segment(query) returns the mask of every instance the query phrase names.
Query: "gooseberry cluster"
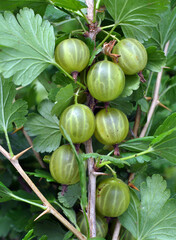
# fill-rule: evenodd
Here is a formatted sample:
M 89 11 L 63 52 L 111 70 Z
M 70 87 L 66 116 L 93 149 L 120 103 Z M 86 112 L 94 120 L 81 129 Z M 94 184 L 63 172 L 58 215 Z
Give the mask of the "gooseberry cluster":
M 120 96 L 125 86 L 125 75 L 131 75 L 140 72 L 145 68 L 147 61 L 147 54 L 143 45 L 135 39 L 127 38 L 117 43 L 113 50 L 113 54 L 121 55 L 120 56 L 117 64 L 107 59 L 93 64 L 88 71 L 87 76 L 87 88 L 92 97 L 101 102 L 109 102 Z M 75 103 L 64 110 L 60 118 L 60 130 L 64 137 L 64 128 L 74 144 L 79 144 L 86 141 L 94 135 L 99 142 L 106 145 L 116 145 L 125 139 L 129 130 L 129 123 L 125 114 L 121 111 L 115 108 L 108 107 L 99 111 L 95 116 L 91 109 L 87 106 L 83 104 Z M 130 200 L 130 195 L 128 187 L 122 180 L 114 177 L 103 180 L 97 187 L 96 198 L 96 210 L 102 215 L 108 217 L 117 217 L 124 213 L 128 207 Z M 55 58 L 58 64 L 67 72 L 72 75 L 76 72 L 80 72 L 85 69 L 88 64 L 90 56 L 89 50 L 86 44 L 82 41 L 78 39 L 67 39 L 58 44 L 55 51 Z M 73 184 L 79 181 L 79 174 L 78 165 L 74 153 L 69 145 L 63 145 L 56 150 L 52 155 L 50 162 L 50 170 L 51 174 L 56 181 L 62 184 Z M 105 237 L 107 232 L 104 220 L 97 214 L 97 229 L 99 229 L 98 224 L 103 224 L 104 234 L 98 233 L 98 237 Z M 82 232 L 87 235 L 86 225 L 82 215 L 78 215 L 78 222 Z

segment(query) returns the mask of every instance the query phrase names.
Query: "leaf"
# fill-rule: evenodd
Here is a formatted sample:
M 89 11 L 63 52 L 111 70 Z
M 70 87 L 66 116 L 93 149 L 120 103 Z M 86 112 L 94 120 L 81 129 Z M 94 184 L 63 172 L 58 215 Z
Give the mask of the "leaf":
M 54 115 L 54 114 L 59 117 L 62 112 L 70 105 L 73 99 L 73 95 L 74 93 L 72 84 L 71 84 L 67 85 L 67 86 L 60 89 L 56 96 L 56 99 L 55 99 L 57 102 L 54 106 L 51 111 L 51 114 Z
M 25 172 L 29 175 L 30 175 L 40 178 L 45 178 L 47 182 L 55 182 L 55 180 L 51 177 L 50 173 L 44 170 L 40 170 L 36 169 L 35 172 Z
M 176 118 L 176 113 L 174 113 L 172 114 L 164 120 L 163 124 L 160 125 L 156 130 L 154 134 L 154 136 L 157 136 L 161 134 L 174 128 L 175 128 Z
M 101 155 L 97 153 L 90 153 L 84 154 L 84 153 L 80 155 L 84 158 L 82 159 L 87 159 L 92 157 L 93 158 L 99 158 L 99 159 L 112 162 L 113 164 L 118 166 L 119 167 L 123 167 L 125 165 L 129 165 L 129 163 L 125 161 L 123 161 L 119 158 L 112 157 L 107 155 Z
M 149 146 L 154 138 L 155 137 L 150 136 L 148 137 L 137 138 L 135 139 L 129 140 L 124 143 L 123 143 L 119 145 L 120 149 L 121 147 L 126 149 L 127 150 L 137 152 L 141 152 L 146 150 L 150 147 Z
M 34 11 L 31 9 L 25 8 L 20 11 L 16 18 L 11 12 L 5 12 L 4 15 L 0 14 L 0 44 L 1 48 L 0 55 L 0 71 L 6 79 L 13 76 L 13 80 L 15 84 L 24 86 L 30 83 L 43 71 L 50 65 L 48 64 L 54 63 L 54 54 L 55 40 L 53 28 L 48 21 L 43 21 L 40 15 L 34 15 Z
M 138 89 L 140 85 L 140 79 L 138 75 L 136 74 L 137 75 L 125 76 L 125 87 L 121 95 L 119 96 L 121 97 L 125 97 L 130 96 L 133 92 L 133 91 Z
M 34 227 L 34 231 L 35 235 L 39 236 L 40 238 L 42 235 L 46 235 L 47 236 L 47 240 L 54 240 L 63 239 L 66 232 L 63 229 L 59 223 L 52 220 L 41 220 L 37 222 L 36 223 Z
M 176 163 L 176 128 L 174 128 L 170 130 L 159 135 L 155 138 L 153 140 L 150 145 L 154 154 L 156 154 L 161 157 L 166 159 L 167 160 L 171 162 Z
M 48 1 L 46 0 L 19 0 L 8 0 L 4 1 L 0 1 L 0 10 L 3 11 L 16 11 L 24 7 L 32 8 L 35 12 L 40 14 L 43 15 L 48 4 Z
M 47 100 L 45 100 L 38 106 L 38 110 L 39 114 L 33 113 L 28 115 L 27 121 L 25 125 L 25 129 L 30 136 L 36 136 L 36 137 L 33 142 L 34 148 L 36 151 L 41 152 L 51 152 L 57 149 L 60 145 L 61 138 L 61 134 L 59 128 L 59 121 L 56 116 L 52 116 L 51 114 L 51 110 L 54 104 Z
M 176 214 L 176 199 L 169 199 L 170 193 L 168 189 L 166 189 L 166 181 L 159 175 L 154 175 L 151 177 L 147 177 L 146 182 L 141 184 L 140 190 L 141 198 L 141 203 L 134 191 L 131 191 L 131 199 L 129 207 L 127 211 L 123 215 L 119 217 L 120 222 L 126 229 L 132 233 L 136 240 L 151 240 L 155 239 L 166 240 L 172 240 L 176 238 L 176 224 L 175 220 Z
M 21 100 L 17 100 L 13 103 L 16 93 L 15 87 L 13 83 L 9 80 L 6 80 L 0 76 L 0 132 L 5 131 L 3 132 L 11 131 L 13 128 L 12 123 L 15 123 L 17 128 L 22 127 L 26 120 L 25 116 L 27 113 L 27 103 L 24 101 L 20 99 Z
M 114 108 L 116 108 L 124 112 L 125 114 L 130 115 L 133 109 L 133 106 L 131 102 L 126 98 L 121 98 L 119 97 L 114 100 L 110 102 L 110 106 Z
M 151 159 L 152 158 L 146 155 L 141 155 L 143 156 L 139 156 L 129 159 L 130 160 L 126 160 L 130 165 L 138 163 L 142 164 L 146 162 L 149 162 Z M 132 155 L 131 153 L 125 153 L 121 154 L 121 157 L 126 157 Z
M 87 8 L 87 6 L 84 2 L 77 0 L 51 0 L 53 4 L 57 5 L 56 6 L 65 8 L 73 11 L 77 11 L 82 9 L 83 8 Z
M 160 72 L 162 67 L 165 66 L 166 60 L 166 58 L 163 51 L 161 50 L 157 50 L 157 47 L 155 46 L 151 46 L 151 47 L 146 48 L 148 56 L 148 60 L 146 68 L 152 71 L 153 72 Z
M 137 104 L 139 104 L 141 108 L 142 112 L 146 112 L 147 113 L 149 109 L 149 105 L 146 99 L 144 98 L 140 99 L 137 101 Z
M 0 202 L 4 202 L 8 201 L 12 199 L 11 192 L 1 181 L 0 184 Z
M 63 195 L 62 192 L 59 192 L 58 195 L 58 199 L 61 204 L 63 204 L 64 207 L 69 208 L 73 207 L 76 201 L 80 198 L 81 194 L 81 192 L 80 183 L 76 183 L 76 184 L 68 186 L 67 187 L 66 191 Z M 62 187 L 59 187 L 60 190 L 62 190 Z
M 22 240 L 30 240 L 36 236 L 33 236 L 32 238 L 33 232 L 35 230 L 32 229 L 30 230 L 29 230 L 27 234 L 26 234 Z
M 165 11 L 167 9 L 169 2 L 168 0 L 150 0 L 152 1 L 144 0 L 137 1 L 135 0 L 104 0 L 104 3 L 109 13 L 112 17 L 113 18 L 116 25 L 120 25 L 125 36 L 125 37 L 129 37 L 136 38 L 140 41 L 146 40 L 151 36 L 152 32 L 152 26 L 156 26 L 156 25 L 160 20 L 158 14 Z

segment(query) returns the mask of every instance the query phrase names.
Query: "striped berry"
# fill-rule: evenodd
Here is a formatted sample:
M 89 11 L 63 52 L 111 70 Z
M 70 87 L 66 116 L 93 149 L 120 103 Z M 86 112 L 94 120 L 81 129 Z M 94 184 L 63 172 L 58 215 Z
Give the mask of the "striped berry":
M 89 61 L 90 55 L 89 49 L 86 44 L 82 41 L 78 39 L 66 39 L 57 45 L 55 52 L 55 58 L 57 63 L 67 72 L 71 74 L 71 73 L 76 72 L 81 72 L 87 65 Z
M 122 69 L 126 75 L 132 75 L 141 71 L 144 69 L 147 63 L 147 53 L 145 48 L 138 40 L 130 38 L 129 38 L 121 40 L 119 43 L 117 43 L 113 50 L 113 53 L 121 56 L 118 58 L 119 62 L 119 65 Z
M 110 108 L 106 109 L 103 109 L 99 111 L 96 115 L 95 120 L 95 136 L 100 143 L 108 145 L 113 145 L 119 143 L 125 139 L 128 133 L 129 129 L 129 123 L 127 118 L 125 114 L 119 110 L 114 108 Z
M 92 66 L 89 71 L 87 77 L 87 83 L 88 89 L 91 95 L 95 98 L 100 101 L 107 102 L 112 100 L 118 97 L 122 92 L 124 88 L 125 84 L 125 76 L 121 68 L 116 64 L 112 62 L 105 60 L 97 63 Z
M 109 217 L 117 217 L 124 213 L 127 209 L 129 205 L 130 201 L 130 194 L 128 186 L 120 179 L 116 178 L 108 178 L 99 183 L 99 184 L 96 191 L 96 208 L 98 212 L 99 212 L 103 215 Z
M 81 104 L 74 104 L 65 109 L 61 116 L 59 126 L 60 124 L 60 130 L 64 137 L 64 134 L 62 128 L 63 127 L 66 131 L 70 137 L 73 143 L 81 143 L 86 141 L 93 135 L 95 128 L 95 119 L 94 115 L 90 109 L 90 108 L 85 105 Z

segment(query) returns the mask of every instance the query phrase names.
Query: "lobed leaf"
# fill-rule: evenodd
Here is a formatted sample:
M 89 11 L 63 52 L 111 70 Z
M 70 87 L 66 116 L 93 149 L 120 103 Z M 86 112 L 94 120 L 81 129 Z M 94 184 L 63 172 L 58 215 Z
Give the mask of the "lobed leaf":
M 16 90 L 14 85 L 11 81 L 6 79 L 6 80 L 2 77 L 0 75 L 0 132 L 4 131 L 5 132 L 11 131 L 13 128 L 12 123 L 16 123 L 15 124 L 17 128 L 22 127 L 26 120 L 25 116 L 27 113 L 27 103 L 21 99 L 14 102 L 14 99 L 16 94 Z
M 146 68 L 153 72 L 160 72 L 162 67 L 165 66 L 166 60 L 166 58 L 163 51 L 161 50 L 157 50 L 157 47 L 156 46 L 152 46 L 147 48 L 148 60 Z
M 168 8 L 169 2 L 168 0 L 149 0 L 151 1 L 146 0 L 142 0 L 138 1 L 134 0 L 104 0 L 105 5 L 109 13 L 112 17 L 116 25 L 120 25 L 125 36 L 125 37 L 129 37 L 136 38 L 140 41 L 142 41 L 146 40 L 151 36 L 152 32 L 152 26 L 156 26 L 156 25 L 160 20 L 159 14 L 164 11 Z
M 150 147 L 149 146 L 154 138 L 153 136 L 150 136 L 146 137 L 138 138 L 130 140 L 129 140 L 124 143 L 122 143 L 118 146 L 124 148 L 130 151 L 139 152 L 141 152 L 146 150 Z
M 0 1 L 0 10 L 3 11 L 15 11 L 22 8 L 26 7 L 31 8 L 37 13 L 44 15 L 45 11 L 46 8 L 48 4 L 48 0 L 16 0 L 7 0 L 5 1 Z
M 114 108 L 116 108 L 120 110 L 125 113 L 125 114 L 130 115 L 133 109 L 133 106 L 131 102 L 126 98 L 121 98 L 119 97 L 115 99 L 110 102 L 110 106 Z
M 141 202 L 133 190 L 131 193 L 131 199 L 129 207 L 127 211 L 123 215 L 119 217 L 120 222 L 126 229 L 132 233 L 136 240 L 141 240 L 139 239 L 148 240 L 158 239 L 163 240 L 171 240 L 176 238 L 176 225 L 175 221 L 176 213 L 176 199 L 169 199 L 170 193 L 168 189 L 166 189 L 166 181 L 159 175 L 154 175 L 151 177 L 147 177 L 146 182 L 141 184 L 140 188 Z
M 74 93 L 72 84 L 70 84 L 65 87 L 61 88 L 58 92 L 56 96 L 56 99 L 55 99 L 57 102 L 53 107 L 51 111 L 51 114 L 54 115 L 54 114 L 59 117 L 62 112 L 70 105 L 73 99 L 73 95 Z
M 83 8 L 87 8 L 87 5 L 83 2 L 79 0 L 51 0 L 51 2 L 55 5 L 59 7 L 62 7 L 73 11 L 77 11 L 82 9 Z
M 33 9 L 23 8 L 16 17 L 10 12 L 5 12 L 4 15 L 0 14 L 0 49 L 1 47 L 0 56 L 0 71 L 6 79 L 13 76 L 13 80 L 15 84 L 20 85 L 26 85 L 30 83 L 43 71 L 52 63 L 54 62 L 54 54 L 55 40 L 53 28 L 48 21 L 43 21 L 40 15 L 35 15 Z
M 128 77 L 126 74 L 125 79 L 125 86 L 123 91 L 120 96 L 120 97 L 124 97 L 122 98 L 130 96 L 133 92 L 133 91 L 138 89 L 140 85 L 140 79 L 138 75 L 137 74 L 135 75 L 130 75 L 132 76 L 128 75 Z
M 41 152 L 51 152 L 55 150 L 60 146 L 61 136 L 60 130 L 59 127 L 59 121 L 56 116 L 52 116 L 51 114 L 51 110 L 54 104 L 47 100 L 45 100 L 38 106 L 38 110 L 39 114 L 33 113 L 28 115 L 27 121 L 25 125 L 25 129 L 30 136 L 36 136 L 36 137 L 33 142 L 34 148 L 36 151 Z

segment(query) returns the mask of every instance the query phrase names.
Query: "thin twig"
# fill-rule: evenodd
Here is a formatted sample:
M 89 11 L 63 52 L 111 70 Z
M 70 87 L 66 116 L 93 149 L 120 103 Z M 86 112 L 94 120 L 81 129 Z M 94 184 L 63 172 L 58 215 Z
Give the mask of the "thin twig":
M 119 240 L 119 236 L 121 225 L 118 219 L 117 218 L 116 226 L 115 224 L 115 229 L 113 235 L 112 240 Z
M 139 105 L 138 104 L 137 109 L 136 116 L 134 125 L 133 129 L 133 133 L 135 137 L 138 137 L 138 130 L 140 125 L 141 113 L 141 109 Z
M 46 168 L 41 158 L 39 153 L 34 150 L 32 140 L 24 129 L 23 127 L 22 131 L 24 135 L 30 146 L 32 146 L 32 149 L 35 156 L 39 163 L 42 168 Z
M 86 239 L 77 229 L 73 227 L 73 225 L 69 222 L 53 207 L 39 190 L 27 175 L 21 167 L 19 163 L 18 159 L 15 155 L 11 158 L 10 154 L 0 145 L 0 151 L 12 164 L 27 183 L 39 198 L 43 203 L 43 204 L 48 210 L 47 212 L 51 213 L 53 215 L 65 226 L 71 231 L 73 232 L 78 239 L 82 240 L 86 240 Z
M 96 185 L 96 177 L 94 167 L 94 160 L 93 158 L 89 158 L 88 161 L 88 173 L 89 177 L 88 192 L 88 215 L 89 223 L 90 233 L 90 237 L 96 237 L 96 222 L 95 207 L 95 203 Z M 86 153 L 93 153 L 92 140 L 93 139 L 89 139 L 86 143 L 85 141 L 85 147 Z
M 143 128 L 141 132 L 140 137 L 144 137 L 145 135 L 151 120 L 154 113 L 156 107 L 158 106 L 159 102 L 158 103 L 159 99 L 159 91 L 162 77 L 163 71 L 163 67 L 161 71 L 161 72 L 158 73 L 155 87 L 154 95 L 151 106 L 150 107 L 147 117 L 147 121 Z M 165 46 L 164 52 L 166 57 L 167 53 L 169 45 L 169 41 L 168 41 Z

